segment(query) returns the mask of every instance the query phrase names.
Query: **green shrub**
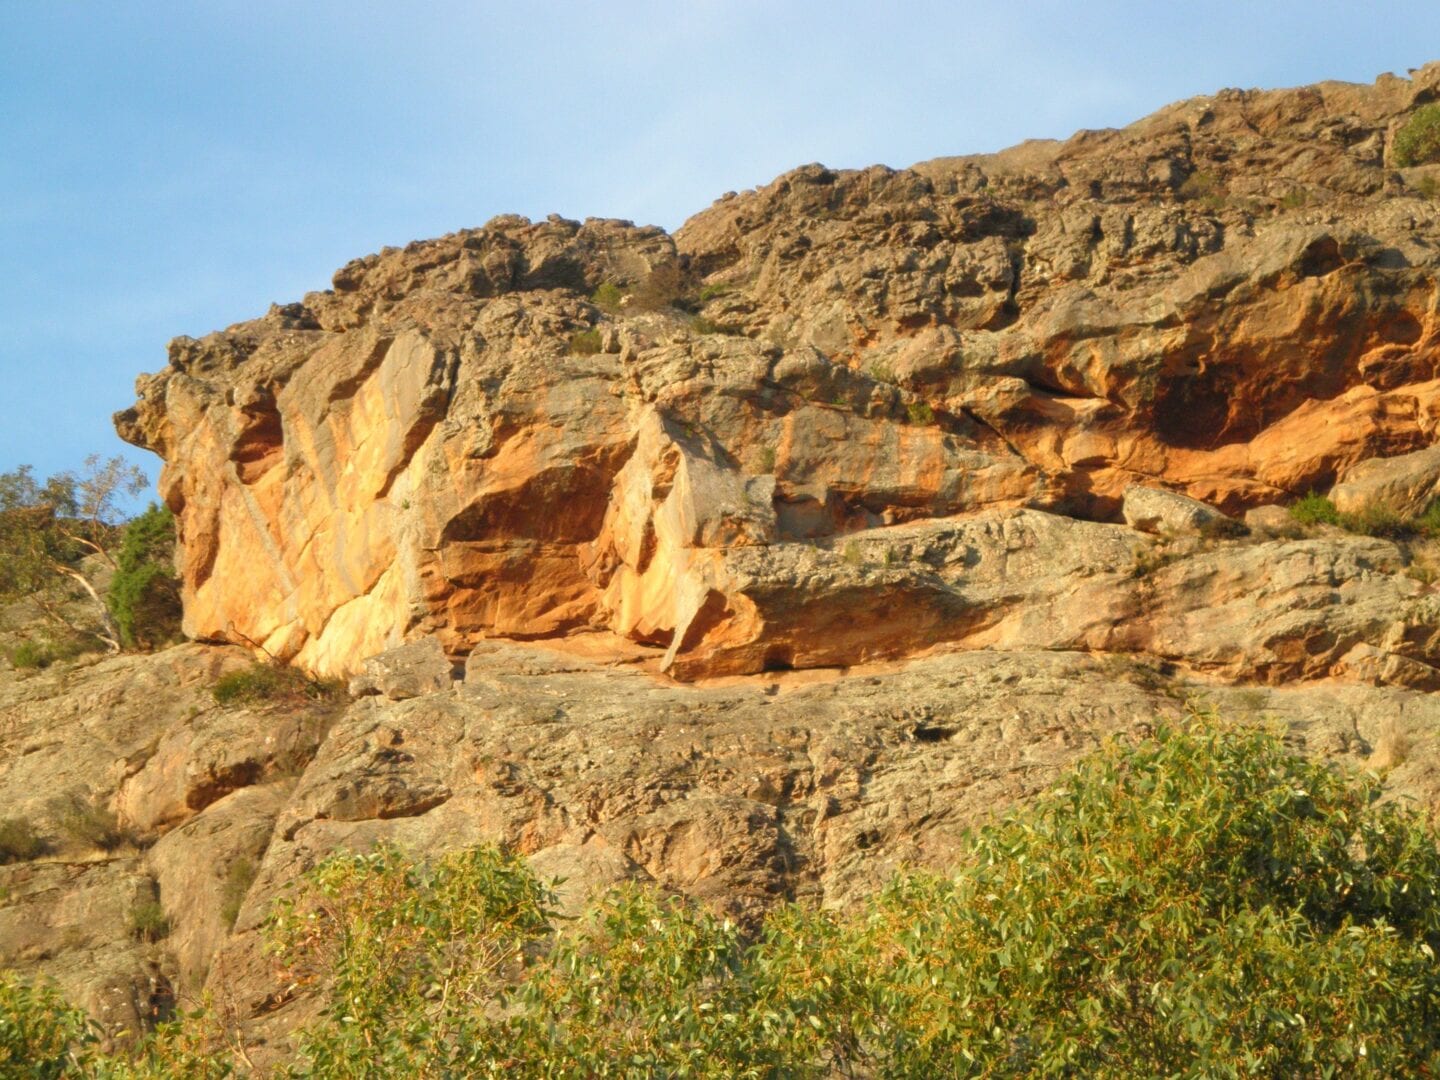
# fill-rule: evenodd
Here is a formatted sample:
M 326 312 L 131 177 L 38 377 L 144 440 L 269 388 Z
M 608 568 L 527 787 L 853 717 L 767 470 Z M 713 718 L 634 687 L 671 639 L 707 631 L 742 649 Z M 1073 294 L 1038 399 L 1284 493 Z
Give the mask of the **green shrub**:
M 98 650 L 101 646 L 95 639 L 79 634 L 64 634 L 59 636 L 48 636 L 24 641 L 7 650 L 7 655 L 14 667 L 24 670 L 38 670 L 47 668 L 58 662 L 67 661 Z
M 1425 535 L 1434 536 L 1440 536 L 1440 498 L 1431 501 L 1421 515 L 1413 519 L 1414 526 Z
M 912 402 L 907 407 L 908 420 L 914 425 L 927 426 L 934 423 L 934 411 L 927 402 Z
M 129 920 L 130 931 L 134 937 L 143 942 L 154 943 L 166 937 L 170 932 L 170 923 L 160 902 L 156 899 L 147 899 L 136 903 L 130 911 Z
M 890 1075 L 933 1075 L 962 1057 L 981 1075 L 1195 1076 L 1409 1075 L 1438 1060 L 1440 1038 L 1428 1018 L 1440 981 L 1431 958 L 1440 938 L 1440 862 L 1433 839 L 1410 813 L 1377 804 L 1378 786 L 1291 755 L 1278 733 L 1198 724 L 1162 730 L 1132 750 L 1115 744 L 1086 762 L 1042 800 L 975 836 L 960 874 L 949 879 L 918 875 L 897 880 L 857 926 L 840 924 L 834 947 L 796 960 L 819 968 L 836 988 L 821 1012 L 859 1016 L 860 1046 L 884 1047 Z
M 1312 492 L 1290 506 L 1290 515 L 1302 525 L 1326 524 L 1339 526 L 1347 531 L 1361 535 L 1384 538 L 1401 539 L 1418 536 L 1440 536 L 1440 500 L 1432 501 L 1423 513 L 1415 517 L 1404 517 L 1390 507 L 1383 504 L 1372 505 L 1355 512 L 1340 512 L 1331 500 Z
M 1405 518 L 1389 507 L 1384 505 L 1368 506 L 1357 512 L 1340 515 L 1340 525 L 1351 532 L 1366 536 L 1386 538 L 1400 538 L 1413 535 L 1416 530 L 1414 522 L 1410 519 Z
M 46 668 L 53 662 L 53 655 L 45 644 L 34 640 L 27 640 L 15 646 L 7 652 L 10 660 L 15 668 L 34 670 Z
M 697 291 L 691 275 L 677 263 L 664 263 L 654 268 L 631 294 L 631 306 L 640 311 L 661 311 L 669 309 L 691 312 L 697 303 Z
M 421 1060 L 487 1075 L 614 1075 L 717 1076 L 933 1075 L 1228 1076 L 1414 1075 L 1440 1064 L 1440 1032 L 1431 1015 L 1440 985 L 1433 949 L 1440 944 L 1440 854 L 1414 815 L 1377 801 L 1378 786 L 1291 755 L 1278 734 L 1198 722 L 1129 748 L 1112 744 L 1033 805 L 972 837 L 956 876 L 904 875 L 861 910 L 848 914 L 782 907 L 752 939 L 732 923 L 673 898 L 633 888 L 613 893 L 547 948 L 546 898 L 520 864 L 487 849 L 439 872 L 416 868 L 394 853 L 338 857 L 319 868 L 278 922 L 281 956 L 308 955 L 301 974 L 334 971 L 331 1017 L 306 1035 L 307 1066 L 338 1075 L 358 1060 L 375 1060 L 380 1075 L 404 1075 Z M 440 1005 L 424 988 L 442 983 L 457 990 Z M 441 940 L 464 941 L 465 958 L 439 950 Z
M 1292 518 L 1303 525 L 1329 524 L 1336 525 L 1340 524 L 1340 515 L 1333 502 L 1328 498 L 1312 491 L 1301 498 L 1288 509 Z
M 31 1080 L 53 1080 L 72 1075 L 81 1061 L 82 1047 L 92 1039 L 84 1014 L 66 1003 L 52 986 L 29 982 L 14 972 L 0 970 L 0 1077 Z
M 575 922 L 556 923 L 551 896 L 518 857 L 487 846 L 419 864 L 393 849 L 333 855 L 304 876 L 277 906 L 268 930 L 284 983 L 321 991 L 325 1013 L 297 1035 L 299 1076 L 1021 1077 L 1388 1077 L 1434 1075 L 1440 1067 L 1440 850 L 1416 813 L 1380 799 L 1380 782 L 1293 755 L 1280 732 L 1195 719 L 1134 744 L 1110 742 L 1035 801 L 964 839 L 954 875 L 903 873 L 871 901 L 842 911 L 783 905 L 754 933 L 682 899 L 631 886 L 612 891 Z
M 132 840 L 126 830 L 122 828 L 116 815 L 97 798 L 73 794 L 52 800 L 50 808 L 60 832 L 76 843 L 84 847 L 98 848 L 107 852 L 116 850 Z
M 1308 190 L 1296 187 L 1289 190 L 1280 198 L 1280 204 L 1284 209 L 1291 210 L 1302 209 L 1310 203 L 1310 196 Z
M 728 324 L 720 323 L 705 317 L 697 315 L 691 321 L 692 328 L 701 335 L 716 334 L 730 336 L 738 336 L 744 334 L 740 328 Z
M 81 1011 L 68 1005 L 52 987 L 29 982 L 12 972 L 0 972 L 0 1078 L 11 1080 L 57 1080 L 74 1077 L 78 1080 L 219 1080 L 234 1074 L 224 1028 L 203 1011 L 186 1014 L 144 1033 L 129 1047 L 109 1054 L 102 1051 L 94 1028 Z
M 492 1067 L 479 1075 L 500 1075 L 508 1054 L 490 1037 L 497 1028 L 485 1016 L 506 981 L 518 977 L 529 949 L 549 932 L 550 893 L 530 875 L 522 858 L 489 846 L 445 855 L 429 866 L 418 865 L 391 847 L 366 855 L 335 854 L 307 874 L 299 892 L 278 904 L 270 928 L 273 947 L 291 982 L 327 985 L 330 1006 L 324 1019 L 300 1035 L 300 1055 L 310 1076 L 465 1076 L 484 1061 Z
M 709 284 L 700 289 L 698 296 L 699 302 L 703 304 L 715 299 L 731 294 L 736 291 L 736 286 L 725 284 Z
M 1430 174 L 1419 178 L 1413 188 L 1420 197 L 1430 200 L 1440 199 L 1440 177 Z
M 147 510 L 125 526 L 114 574 L 107 598 L 107 604 L 124 646 L 128 648 L 152 648 L 179 638 L 182 612 L 178 579 L 174 571 L 175 521 L 171 512 L 152 503 Z
M 1396 134 L 1393 145 L 1394 164 L 1403 168 L 1440 161 L 1440 102 L 1423 106 L 1415 112 Z
M 611 314 L 618 312 L 626 292 L 621 286 L 611 282 L 603 282 L 596 289 L 591 298 L 591 302 L 604 311 Z
M 283 705 L 336 700 L 343 695 L 343 685 L 337 681 L 312 678 L 299 669 L 276 664 L 256 662 L 248 668 L 226 674 L 218 679 L 212 690 L 213 699 L 222 706 L 245 704 Z
M 20 818 L 0 818 L 0 865 L 12 862 L 30 861 L 45 853 L 46 843 L 28 820 Z
M 576 355 L 593 355 L 599 353 L 602 347 L 602 335 L 598 329 L 590 329 L 573 334 L 569 339 L 569 351 Z
M 1225 206 L 1227 199 L 1227 193 L 1223 184 L 1214 174 L 1207 171 L 1197 171 L 1189 176 L 1177 189 L 1178 196 L 1183 200 L 1199 202 L 1212 210 L 1219 210 Z

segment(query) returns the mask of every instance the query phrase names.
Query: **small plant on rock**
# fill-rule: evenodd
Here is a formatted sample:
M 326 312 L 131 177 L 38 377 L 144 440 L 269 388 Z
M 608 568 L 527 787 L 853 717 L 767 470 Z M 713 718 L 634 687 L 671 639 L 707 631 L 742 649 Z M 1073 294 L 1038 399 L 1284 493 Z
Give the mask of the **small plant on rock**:
M 626 292 L 621 286 L 612 282 L 603 282 L 596 289 L 591 298 L 591 302 L 604 311 L 611 314 L 618 312 Z
M 1302 525 L 1315 525 L 1320 524 L 1339 525 L 1340 515 L 1332 500 L 1313 491 L 1304 496 L 1289 508 L 1290 515 Z
M 723 284 L 711 284 L 703 287 L 699 293 L 699 300 L 702 304 L 735 292 L 735 286 Z
M 1415 531 L 1413 522 L 1403 517 L 1390 507 L 1383 505 L 1373 505 L 1352 514 L 1341 514 L 1339 523 L 1348 531 L 1366 536 L 1393 539 L 1412 535 Z
M 1409 517 L 1403 515 L 1384 503 L 1375 503 L 1353 512 L 1341 512 L 1330 499 L 1312 492 L 1290 507 L 1291 516 L 1302 525 L 1324 524 L 1337 526 L 1357 535 L 1399 540 L 1417 537 L 1440 537 L 1440 500 L 1432 501 L 1421 515 Z
M 54 658 L 46 644 L 32 639 L 20 643 L 9 650 L 8 657 L 15 668 L 25 670 L 39 670 L 47 667 L 52 663 Z
M 677 263 L 666 263 L 655 267 L 631 294 L 631 306 L 640 311 L 663 311 L 667 309 L 677 309 L 683 311 L 693 311 L 697 303 L 695 284 L 690 274 Z
M 599 329 L 590 329 L 573 334 L 569 340 L 569 349 L 572 354 L 579 355 L 593 355 L 599 353 L 602 347 L 602 337 Z
M 1414 519 L 1414 525 L 1427 536 L 1440 536 L 1440 498 L 1429 503 L 1424 512 Z
M 911 423 L 920 426 L 927 426 L 934 423 L 934 411 L 927 402 L 912 402 L 907 407 L 907 414 Z
M 108 852 L 116 851 L 132 839 L 120 824 L 117 815 L 96 797 L 87 797 L 76 793 L 56 799 L 49 804 L 60 832 L 81 846 L 96 848 Z
M 1216 541 L 1240 538 L 1249 535 L 1250 530 L 1242 522 L 1230 517 L 1222 515 L 1207 519 L 1198 526 L 1197 533 L 1203 540 Z
M 130 910 L 129 923 L 132 935 L 138 940 L 148 943 L 154 943 L 168 936 L 171 926 L 160 902 L 155 899 L 147 899 L 139 902 Z
M 721 323 L 703 316 L 696 315 L 692 321 L 692 328 L 698 333 L 703 335 L 716 334 L 728 336 L 738 336 L 743 333 L 739 328 L 728 324 Z
M 1280 199 L 1280 205 L 1286 210 L 1296 210 L 1306 207 L 1310 200 L 1309 192 L 1304 188 L 1297 188 L 1289 189 Z
M 33 860 L 45 852 L 46 844 L 29 820 L 21 818 L 0 819 L 0 865 L 12 862 L 21 862 Z
M 1162 539 L 1138 548 L 1134 552 L 1131 576 L 1137 579 L 1142 579 L 1160 570 L 1181 558 L 1183 554 L 1183 548 L 1172 540 Z
M 337 700 L 344 691 L 339 681 L 313 679 L 299 669 L 271 663 L 254 663 L 250 667 L 221 676 L 212 689 L 212 695 L 218 705 L 297 704 L 306 702 Z
M 98 640 L 87 635 L 75 633 L 62 633 L 53 635 L 48 634 L 21 642 L 8 651 L 7 655 L 14 667 L 24 670 L 42 670 L 58 662 L 71 660 L 88 653 L 96 652 L 103 647 Z
M 1214 174 L 1206 171 L 1197 171 L 1188 177 L 1176 191 L 1182 200 L 1198 202 L 1214 212 L 1226 206 L 1227 193 L 1223 184 Z
M 1440 103 L 1433 103 L 1418 109 L 1396 134 L 1393 145 L 1394 163 L 1402 168 L 1440 161 Z
M 252 860 L 242 856 L 231 863 L 222 884 L 221 893 L 221 917 L 227 927 L 233 927 L 258 870 Z

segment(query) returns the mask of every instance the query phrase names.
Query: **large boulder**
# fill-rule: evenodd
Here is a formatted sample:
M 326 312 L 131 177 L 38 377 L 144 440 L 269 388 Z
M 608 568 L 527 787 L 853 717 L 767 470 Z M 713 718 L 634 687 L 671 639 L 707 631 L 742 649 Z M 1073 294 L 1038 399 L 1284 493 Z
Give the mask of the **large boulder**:
M 1440 494 L 1440 444 L 1409 453 L 1386 458 L 1369 458 L 1346 469 L 1330 492 L 1330 497 L 1338 510 L 1344 513 L 1356 513 L 1371 508 L 1385 507 L 1403 517 L 1419 517 Z
M 427 637 L 389 650 L 365 660 L 361 673 L 350 681 L 349 691 L 352 696 L 378 694 L 393 700 L 402 700 L 451 689 L 453 666 L 436 637 Z
M 1191 534 L 1232 535 L 1244 531 L 1244 526 L 1205 503 L 1174 492 L 1135 485 L 1126 489 L 1122 509 L 1126 524 L 1141 531 L 1166 535 Z

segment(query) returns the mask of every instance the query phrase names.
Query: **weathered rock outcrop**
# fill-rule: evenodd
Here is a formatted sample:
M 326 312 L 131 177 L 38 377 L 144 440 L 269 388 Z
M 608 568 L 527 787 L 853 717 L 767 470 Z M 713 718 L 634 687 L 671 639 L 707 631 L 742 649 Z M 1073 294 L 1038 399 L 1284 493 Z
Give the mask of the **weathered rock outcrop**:
M 621 222 L 497 218 L 484 227 L 354 261 L 335 275 L 334 287 L 207 338 L 172 342 L 169 369 L 139 382 L 140 403 L 117 418 L 122 435 L 166 459 L 161 490 L 181 521 L 187 630 L 198 638 L 255 644 L 317 672 L 353 674 L 366 656 L 433 632 L 453 658 L 487 638 L 544 639 L 602 630 L 651 648 L 681 677 L 907 653 L 981 632 L 962 584 L 879 563 L 857 569 L 831 557 L 852 537 L 868 546 L 887 528 L 906 546 L 917 523 L 1025 507 L 1114 522 L 1133 484 L 1174 490 L 1233 514 L 1326 487 L 1360 462 L 1427 448 L 1440 424 L 1440 209 L 1390 166 L 1387 147 L 1407 113 L 1440 93 L 1440 64 L 1409 77 L 1272 92 L 1228 91 L 1179 103 L 1129 127 L 900 170 L 801 168 L 756 191 L 726 196 L 671 235 Z M 912 618 L 870 637 L 856 611 L 900 607 Z
M 634 880 L 683 893 L 748 921 L 787 897 L 842 907 L 873 890 L 900 866 L 948 866 L 967 827 L 1034 793 L 1103 737 L 1143 734 L 1158 717 L 1209 706 L 1234 719 L 1272 717 L 1309 753 L 1388 770 L 1390 788 L 1440 807 L 1440 697 L 1413 689 L 1356 681 L 1237 687 L 1179 664 L 1115 653 L 966 648 L 837 674 L 795 671 L 696 687 L 534 645 L 491 642 L 476 646 L 457 685 L 401 701 L 374 694 L 329 710 L 217 707 L 208 692 L 216 673 L 247 662 L 241 649 L 186 646 L 153 656 L 94 660 L 0 682 L 0 804 L 35 824 L 51 846 L 39 859 L 0 867 L 0 964 L 52 977 L 111 1031 L 131 1030 L 206 991 L 258 1064 L 283 1053 L 287 1033 L 314 1011 L 317 1001 L 276 974 L 260 928 L 271 906 L 304 870 L 332 851 L 394 841 L 421 857 L 484 841 L 501 841 L 528 855 L 538 873 L 566 879 L 560 896 L 572 908 L 609 883 Z M 81 792 L 116 807 L 130 839 L 116 851 L 88 849 L 56 824 L 54 798 Z M 278 763 L 263 734 L 289 725 L 319 732 L 297 756 Z M 212 780 L 218 744 L 231 745 L 231 787 L 221 793 Z M 158 773 L 175 778 L 176 788 L 142 802 L 138 779 Z M 1251 608 L 1217 616 L 1217 645 L 1254 614 Z M 1211 552 L 1171 563 L 1206 579 Z M 1271 639 L 1253 630 L 1233 648 L 1265 654 Z M 140 913 L 167 925 L 147 941 L 138 934 Z M 1325 562 L 1312 542 L 1288 561 Z M 1404 664 L 1405 643 L 1395 634 L 1389 663 Z M 1177 612 L 1175 626 L 1205 615 Z

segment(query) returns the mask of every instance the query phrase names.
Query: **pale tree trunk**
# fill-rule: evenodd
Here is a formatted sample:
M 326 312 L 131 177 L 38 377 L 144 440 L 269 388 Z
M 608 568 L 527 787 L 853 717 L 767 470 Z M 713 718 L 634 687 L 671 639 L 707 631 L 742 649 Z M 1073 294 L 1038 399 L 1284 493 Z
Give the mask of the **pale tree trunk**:
M 82 586 L 92 599 L 100 614 L 101 629 L 96 635 L 107 645 L 107 649 L 111 654 L 121 652 L 120 634 L 112 616 L 103 600 L 94 586 L 82 573 L 71 568 L 56 564 L 55 569 L 59 572 L 74 579 Z

